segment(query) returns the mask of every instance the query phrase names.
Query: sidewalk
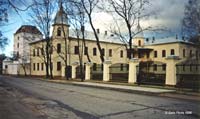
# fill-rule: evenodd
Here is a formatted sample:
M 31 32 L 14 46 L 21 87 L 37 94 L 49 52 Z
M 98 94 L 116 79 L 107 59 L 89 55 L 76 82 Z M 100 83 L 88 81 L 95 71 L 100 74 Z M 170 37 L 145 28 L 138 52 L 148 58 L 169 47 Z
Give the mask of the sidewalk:
M 105 84 L 101 83 L 87 82 L 70 82 L 73 84 L 83 86 L 96 87 L 108 89 L 112 89 L 124 91 L 134 92 L 138 92 L 149 93 L 154 94 L 152 93 L 157 94 L 164 93 L 175 92 L 175 90 L 162 89 L 154 88 L 145 87 L 133 86 L 118 85 L 112 84 Z
M 200 101 L 200 95 L 199 93 L 191 92 L 187 92 L 177 91 L 176 88 L 171 88 L 171 89 L 155 87 L 149 87 L 133 85 L 116 84 L 112 83 L 111 85 L 109 82 L 84 82 L 69 80 L 71 81 L 61 80 L 51 80 L 48 82 L 53 82 L 65 84 L 81 86 L 86 87 L 91 87 L 95 88 L 106 89 L 118 91 L 132 93 L 136 94 L 140 94 L 151 95 L 164 97 L 171 98 L 187 100 L 192 101 Z

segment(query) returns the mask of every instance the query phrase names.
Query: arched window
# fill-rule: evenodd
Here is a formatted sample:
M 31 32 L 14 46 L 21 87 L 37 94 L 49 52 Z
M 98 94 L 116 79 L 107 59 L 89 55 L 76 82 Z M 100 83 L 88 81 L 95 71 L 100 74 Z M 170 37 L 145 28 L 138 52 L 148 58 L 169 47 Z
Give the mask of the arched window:
M 141 40 L 138 41 L 138 46 L 141 46 Z
M 171 55 L 175 55 L 175 50 L 173 49 L 171 49 Z
M 57 28 L 57 36 L 61 36 L 61 28 L 59 28 L 61 27 Z

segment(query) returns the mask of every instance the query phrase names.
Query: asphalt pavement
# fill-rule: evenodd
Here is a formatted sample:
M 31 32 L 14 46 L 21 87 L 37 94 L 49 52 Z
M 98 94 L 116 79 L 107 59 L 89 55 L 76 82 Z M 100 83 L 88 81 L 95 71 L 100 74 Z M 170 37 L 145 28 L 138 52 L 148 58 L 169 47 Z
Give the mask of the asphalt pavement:
M 0 76 L 0 82 L 9 86 L 21 92 L 28 97 L 22 100 L 27 104 L 35 104 L 40 113 L 44 113 L 45 115 L 55 119 L 64 119 L 68 118 L 71 119 L 75 118 L 94 119 L 100 119 L 98 118 L 107 119 L 147 119 L 145 118 L 152 119 L 196 119 L 200 118 L 199 115 L 200 107 L 198 101 L 189 101 L 164 97 L 139 94 L 122 92 L 114 90 L 110 90 L 97 88 L 77 86 L 75 85 L 62 84 L 47 82 L 31 79 L 21 78 L 17 78 L 6 76 Z

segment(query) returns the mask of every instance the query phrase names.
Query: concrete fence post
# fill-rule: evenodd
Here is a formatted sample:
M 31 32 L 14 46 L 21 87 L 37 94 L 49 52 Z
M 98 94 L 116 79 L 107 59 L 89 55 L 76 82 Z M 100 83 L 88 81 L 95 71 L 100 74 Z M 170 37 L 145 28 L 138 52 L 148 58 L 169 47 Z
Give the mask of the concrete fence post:
M 166 67 L 166 77 L 165 84 L 168 85 L 175 86 L 177 82 L 176 71 L 176 64 L 178 63 L 179 57 L 175 56 L 169 56 L 165 59 L 167 60 Z
M 91 62 L 87 62 L 86 65 L 85 78 L 85 80 L 90 80 L 91 78 L 91 69 L 90 69 L 92 65 L 92 63 Z
M 107 81 L 106 82 L 110 80 L 110 72 L 109 68 L 111 64 L 111 61 L 110 60 L 106 60 L 103 65 L 103 81 Z
M 78 62 L 74 62 L 73 64 L 72 62 L 72 79 L 75 79 L 76 77 L 76 67 L 78 66 Z
M 62 66 L 61 75 L 63 77 L 65 77 L 65 66 Z
M 129 64 L 129 70 L 128 83 L 136 83 L 137 81 L 137 65 L 139 65 L 139 60 L 136 58 L 132 58 L 134 59 L 130 59 Z

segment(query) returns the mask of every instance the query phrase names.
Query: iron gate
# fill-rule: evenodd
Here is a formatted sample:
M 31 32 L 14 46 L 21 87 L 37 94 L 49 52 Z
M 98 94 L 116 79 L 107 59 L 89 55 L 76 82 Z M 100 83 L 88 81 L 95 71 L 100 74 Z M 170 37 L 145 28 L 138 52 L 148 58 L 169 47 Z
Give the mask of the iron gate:
M 137 83 L 140 84 L 158 85 L 165 85 L 166 73 L 166 64 L 154 64 L 144 63 L 140 63 L 138 67 L 137 65 Z

